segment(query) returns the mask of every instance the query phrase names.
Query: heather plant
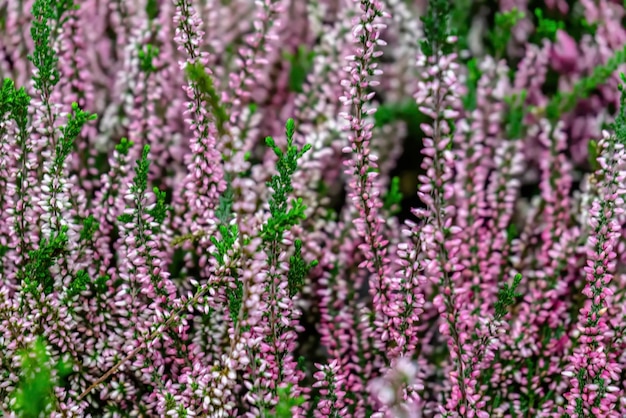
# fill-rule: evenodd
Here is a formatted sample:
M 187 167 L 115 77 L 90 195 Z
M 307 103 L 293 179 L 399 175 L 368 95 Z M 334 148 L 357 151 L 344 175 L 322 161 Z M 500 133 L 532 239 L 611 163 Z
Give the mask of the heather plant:
M 414 417 L 626 417 L 626 123 L 626 7 L 621 1 L 431 0 L 0 0 L 0 393 L 0 417 Z

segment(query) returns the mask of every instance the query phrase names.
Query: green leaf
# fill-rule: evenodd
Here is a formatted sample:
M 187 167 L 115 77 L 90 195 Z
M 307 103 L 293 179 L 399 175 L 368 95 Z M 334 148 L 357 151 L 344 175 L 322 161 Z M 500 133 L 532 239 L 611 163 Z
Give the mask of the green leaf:
M 167 217 L 167 214 L 170 209 L 165 203 L 166 195 L 166 191 L 159 191 L 158 187 L 154 187 L 153 192 L 156 198 L 156 202 L 154 208 L 147 210 L 147 213 L 152 216 L 153 220 L 158 224 L 162 224 Z
M 526 104 L 527 90 L 522 90 L 522 91 L 506 98 L 505 101 L 508 106 L 504 119 L 505 119 L 505 123 L 507 138 L 512 140 L 516 139 L 520 139 L 523 137 L 525 128 L 524 124 L 524 120 L 526 116 L 527 108 Z
M 502 289 L 499 290 L 497 300 L 495 304 L 495 319 L 498 320 L 502 319 L 508 312 L 508 307 L 512 306 L 515 302 L 516 298 L 520 297 L 522 295 L 515 292 L 521 282 L 522 277 L 519 273 L 515 275 L 512 285 L 510 287 L 507 282 L 504 284 Z
M 553 42 L 555 41 L 557 32 L 565 28 L 564 22 L 554 20 L 544 17 L 542 9 L 537 8 L 534 13 L 537 19 L 537 25 L 536 34 L 539 39 L 543 39 L 545 38 Z
M 94 216 L 90 213 L 83 221 L 83 227 L 80 233 L 80 240 L 84 242 L 88 242 L 92 240 L 96 231 L 98 230 L 99 226 L 99 222 L 95 220 Z
M 207 103 L 209 109 L 215 120 L 215 124 L 219 134 L 224 135 L 227 133 L 225 128 L 229 120 L 229 118 L 225 108 L 221 102 L 220 95 L 215 88 L 212 77 L 207 73 L 203 65 L 199 62 L 195 62 L 187 65 L 185 69 L 187 76 L 203 96 L 203 100 Z
M 450 27 L 450 22 L 452 8 L 450 0 L 432 0 L 428 2 L 428 8 L 424 16 L 420 18 L 423 24 L 424 38 L 420 43 L 422 51 L 428 58 L 440 53 L 444 55 L 447 55 L 454 51 L 454 46 L 448 42 L 448 38 L 454 34 Z
M 294 242 L 295 252 L 290 258 L 290 265 L 288 273 L 288 289 L 289 295 L 292 299 L 300 290 L 304 283 L 304 279 L 308 274 L 311 268 L 315 267 L 318 263 L 317 260 L 307 264 L 302 255 L 302 241 L 297 238 Z
M 393 216 L 400 212 L 403 196 L 400 190 L 400 177 L 394 176 L 391 181 L 390 188 L 388 192 L 384 197 L 384 209 L 389 212 L 390 215 Z
M 290 64 L 289 81 L 288 85 L 290 91 L 298 93 L 303 92 L 303 86 L 306 80 L 306 78 L 313 66 L 313 62 L 315 55 L 315 51 L 308 51 L 306 45 L 300 45 L 294 55 L 287 53 L 283 55 Z
M 72 105 L 72 113 L 69 114 L 67 124 L 61 128 L 62 137 L 56 147 L 56 152 L 54 158 L 54 162 L 57 172 L 59 172 L 65 161 L 73 149 L 73 144 L 75 140 L 79 135 L 84 125 L 88 122 L 96 119 L 97 115 L 90 113 L 79 108 L 78 104 L 75 101 Z
M 122 137 L 124 138 L 121 138 L 120 143 L 115 146 L 115 149 L 119 154 L 124 155 L 128 155 L 130 148 L 134 145 L 133 141 L 129 141 L 126 137 Z
M 60 231 L 54 231 L 55 234 L 47 240 L 43 239 L 40 241 L 39 248 L 29 252 L 29 260 L 26 266 L 25 271 L 21 273 L 23 280 L 24 289 L 37 297 L 39 293 L 38 287 L 41 286 L 45 294 L 49 294 L 53 292 L 54 278 L 50 272 L 50 268 L 55 264 L 57 259 L 65 254 L 68 240 L 67 234 L 68 226 L 62 226 Z
M 620 105 L 618 113 L 612 126 L 613 131 L 614 130 L 617 142 L 626 145 L 626 90 L 625 86 L 626 80 L 626 76 L 624 73 L 620 73 L 621 83 L 619 84 L 620 96 Z
M 146 12 L 147 15 L 149 20 L 153 20 L 157 18 L 159 14 L 159 4 L 158 0 L 147 0 L 145 8 Z
M 17 388 L 13 394 L 13 401 L 12 408 L 19 418 L 38 418 L 43 415 L 45 416 L 50 415 L 55 400 L 53 391 L 55 384 L 55 378 L 53 378 L 50 355 L 48 355 L 43 338 L 39 336 L 29 348 L 21 353 L 21 371 L 20 380 Z
M 156 71 L 156 67 L 154 66 L 153 61 L 159 54 L 159 48 L 151 44 L 146 44 L 139 49 L 138 53 L 139 63 L 140 69 L 144 72 L 148 74 L 152 73 Z
M 474 58 L 467 62 L 467 68 L 468 72 L 467 77 L 467 94 L 463 98 L 464 107 L 467 111 L 471 111 L 476 109 L 477 103 L 477 89 L 479 80 L 481 76 L 481 72 L 478 67 L 477 60 L 478 59 Z
M 67 291 L 66 299 L 70 300 L 84 291 L 87 290 L 88 286 L 91 282 L 91 280 L 88 274 L 85 270 L 79 270 L 76 274 L 74 278 L 73 278 Z
M 525 16 L 524 12 L 520 11 L 516 8 L 510 10 L 505 12 L 497 12 L 495 16 L 494 28 L 489 33 L 488 38 L 493 48 L 494 57 L 499 58 L 505 56 L 506 51 L 513 29 L 521 19 L 522 20 Z
M 293 119 L 289 119 L 286 124 L 287 146 L 286 153 L 277 147 L 273 138 L 266 137 L 266 145 L 273 150 L 278 159 L 276 163 L 278 174 L 274 175 L 267 184 L 272 192 L 269 199 L 270 217 L 263 226 L 262 235 L 265 243 L 282 241 L 284 232 L 300 222 L 305 217 L 304 212 L 306 208 L 301 199 L 294 199 L 289 206 L 288 196 L 293 192 L 292 177 L 297 169 L 297 161 L 312 147 L 307 143 L 300 151 L 297 146 L 293 144 L 293 136 L 295 132 L 295 125 Z
M 286 387 L 282 387 L 277 390 L 279 398 L 278 403 L 276 407 L 276 414 L 268 414 L 268 411 L 266 411 L 266 415 L 271 416 L 275 418 L 292 418 L 292 408 L 302 405 L 305 401 L 304 396 L 292 397 L 291 392 L 292 385 L 291 384 Z
M 607 81 L 618 68 L 622 64 L 626 62 L 626 44 L 622 49 L 617 51 L 607 62 L 594 68 L 591 75 L 585 77 L 577 81 L 570 92 L 556 93 L 547 105 L 545 111 L 546 115 L 551 121 L 556 122 L 563 114 L 573 110 L 580 100 L 587 98 L 596 89 Z
M 600 166 L 598 162 L 599 153 L 597 141 L 591 139 L 588 143 L 588 161 L 590 165 L 592 171 L 595 172 L 600 169 Z

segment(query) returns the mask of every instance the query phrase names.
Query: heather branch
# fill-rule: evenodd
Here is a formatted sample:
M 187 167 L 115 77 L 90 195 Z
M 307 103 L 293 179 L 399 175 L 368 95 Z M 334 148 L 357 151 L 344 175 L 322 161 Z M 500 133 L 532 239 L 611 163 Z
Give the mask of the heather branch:
M 14 93 L 11 115 L 17 125 L 17 145 L 20 151 L 18 155 L 18 171 L 16 174 L 16 207 L 13 211 L 15 226 L 15 234 L 18 240 L 17 248 L 19 249 L 19 259 L 17 266 L 20 271 L 26 262 L 28 250 L 32 244 L 25 239 L 29 234 L 30 225 L 26 220 L 26 212 L 32 208 L 30 192 L 34 186 L 29 175 L 33 167 L 30 166 L 33 149 L 29 127 L 29 116 L 28 112 L 31 99 L 23 87 Z
M 153 325 L 156 329 L 149 334 L 143 340 L 138 346 L 113 366 L 79 395 L 77 400 L 81 400 L 85 397 L 98 386 L 104 382 L 111 376 L 117 372 L 123 365 L 137 355 L 141 350 L 146 349 L 148 345 L 174 323 L 182 313 L 192 306 L 197 306 L 200 300 L 212 287 L 212 285 L 204 285 L 199 288 L 195 296 L 191 299 L 185 300 L 180 307 L 171 313 L 167 319 L 162 324 L 158 323 Z
M 278 174 L 274 175 L 267 184 L 272 192 L 269 202 L 270 216 L 262 227 L 261 236 L 267 259 L 269 311 L 268 315 L 269 335 L 269 342 L 277 358 L 276 370 L 278 375 L 278 382 L 282 382 L 285 369 L 283 365 L 283 359 L 287 353 L 282 353 L 278 344 L 288 326 L 282 325 L 279 319 L 281 314 L 279 304 L 282 296 L 280 280 L 282 279 L 280 255 L 284 251 L 282 247 L 283 235 L 305 218 L 304 212 L 306 208 L 300 198 L 288 201 L 289 195 L 293 193 L 292 178 L 298 167 L 297 163 L 312 146 L 307 143 L 300 151 L 294 143 L 295 126 L 293 119 L 289 119 L 286 124 L 287 148 L 286 152 L 282 151 L 271 137 L 266 137 L 266 143 L 273 151 L 278 159 L 276 163 Z M 299 263 L 301 259 L 296 252 L 296 258 L 292 259 L 297 265 L 292 265 L 291 275 L 287 274 L 288 281 L 297 281 L 311 268 Z M 288 283 L 289 291 L 295 290 L 295 286 Z M 275 388 L 272 395 L 278 395 Z M 296 251 L 301 244 L 296 243 Z M 295 296 L 295 291 L 290 296 Z
M 425 39 L 421 42 L 422 50 L 418 60 L 418 66 L 432 65 L 436 70 L 431 73 L 427 85 L 417 92 L 416 99 L 422 112 L 433 119 L 432 125 L 422 124 L 422 128 L 425 134 L 423 154 L 424 158 L 422 166 L 426 171 L 425 175 L 420 176 L 420 186 L 417 194 L 427 206 L 433 219 L 422 230 L 424 242 L 431 242 L 429 256 L 435 262 L 430 273 L 438 277 L 440 288 L 434 302 L 444 305 L 438 308 L 445 318 L 452 348 L 456 351 L 455 362 L 458 368 L 456 378 L 461 398 L 450 400 L 457 409 L 459 400 L 463 408 L 467 407 L 466 371 L 464 365 L 464 344 L 458 329 L 460 309 L 456 301 L 455 284 L 452 277 L 462 266 L 453 265 L 448 248 L 458 244 L 457 234 L 461 228 L 452 224 L 453 215 L 449 200 L 453 192 L 451 183 L 453 176 L 452 169 L 453 161 L 451 134 L 454 128 L 454 120 L 458 115 L 456 98 L 458 85 L 456 75 L 451 71 L 457 68 L 455 61 L 457 55 L 453 52 L 456 37 L 450 35 L 449 21 L 450 3 L 446 0 L 435 0 L 429 4 L 427 15 L 421 19 L 424 23 Z
M 344 95 L 340 99 L 345 106 L 350 106 L 351 112 L 342 114 L 348 125 L 350 146 L 343 149 L 344 154 L 351 154 L 349 159 L 343 160 L 346 167 L 345 173 L 350 176 L 349 196 L 359 213 L 355 223 L 358 233 L 366 242 L 361 248 L 367 260 L 363 264 L 376 277 L 370 288 L 376 314 L 374 322 L 377 327 L 383 327 L 393 308 L 389 307 L 391 299 L 391 279 L 387 277 L 390 271 L 390 265 L 387 253 L 388 240 L 384 232 L 385 223 L 380 214 L 383 204 L 379 189 L 377 157 L 371 153 L 371 141 L 373 125 L 368 119 L 377 109 L 366 105 L 375 95 L 367 89 L 376 86 L 380 83 L 372 77 L 383 74 L 374 59 L 383 54 L 375 49 L 387 44 L 379 37 L 387 25 L 380 23 L 381 18 L 389 18 L 389 14 L 383 11 L 381 2 L 377 0 L 359 1 L 362 14 L 352 30 L 356 54 L 345 58 L 349 61 L 349 76 L 340 83 L 344 88 Z M 383 335 L 378 337 L 383 342 Z

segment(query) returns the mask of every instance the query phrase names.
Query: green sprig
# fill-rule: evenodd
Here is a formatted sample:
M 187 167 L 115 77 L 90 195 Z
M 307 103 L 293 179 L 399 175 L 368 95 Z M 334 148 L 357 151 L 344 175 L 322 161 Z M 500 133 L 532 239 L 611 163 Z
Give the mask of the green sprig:
M 563 114 L 573 110 L 580 100 L 587 98 L 594 90 L 607 81 L 620 65 L 626 62 L 626 46 L 620 50 L 603 65 L 598 66 L 593 69 L 592 74 L 577 81 L 570 92 L 560 93 L 555 94 L 545 108 L 546 115 L 551 121 L 556 122 Z
M 489 40 L 493 48 L 494 57 L 500 58 L 506 53 L 506 49 L 512 34 L 512 30 L 517 24 L 521 20 L 525 17 L 525 13 L 515 8 L 508 11 L 495 13 L 495 22 L 493 30 L 489 32 Z
M 56 260 L 65 254 L 68 241 L 68 226 L 65 225 L 58 231 L 48 239 L 42 239 L 39 244 L 39 248 L 29 252 L 29 261 L 25 269 L 21 274 L 23 279 L 24 289 L 37 297 L 39 294 L 39 286 L 41 286 L 45 294 L 49 294 L 53 292 L 54 278 L 50 271 L 51 267 L 56 264 Z
M 83 291 L 87 290 L 88 286 L 91 282 L 88 272 L 82 269 L 77 271 L 75 275 L 72 279 L 66 293 L 66 301 L 71 301 L 74 297 L 79 295 Z
M 230 173 L 226 173 L 225 176 L 226 188 L 223 193 L 219 197 L 218 206 L 215 211 L 215 217 L 219 220 L 221 224 L 228 224 L 232 217 L 232 208 L 234 197 L 234 193 L 232 188 L 232 184 L 231 177 Z
M 290 265 L 288 273 L 288 288 L 289 296 L 292 298 L 300 291 L 304 283 L 304 279 L 308 274 L 311 269 L 318 265 L 318 261 L 314 259 L 311 263 L 306 263 L 302 256 L 302 241 L 297 238 L 294 242 L 294 246 L 295 250 L 293 255 L 290 258 Z
M 154 45 L 150 44 L 146 44 L 141 47 L 138 52 L 139 64 L 141 70 L 147 74 L 154 73 L 157 69 L 154 65 L 153 60 L 158 56 L 160 52 L 159 48 Z
M 391 180 L 389 191 L 385 195 L 383 199 L 384 204 L 383 209 L 393 216 L 399 213 L 401 209 L 401 204 L 403 199 L 403 195 L 400 189 L 400 179 L 398 176 L 394 176 Z
M 21 371 L 19 384 L 12 396 L 11 408 L 21 418 L 38 418 L 43 415 L 49 415 L 52 411 L 56 402 L 54 390 L 58 380 L 68 375 L 72 370 L 71 364 L 66 361 L 60 361 L 53 367 L 51 358 L 47 351 L 43 337 L 38 337 L 29 348 L 21 352 Z
M 77 103 L 73 102 L 71 106 L 73 112 L 69 114 L 67 123 L 61 130 L 62 137 L 60 142 L 57 145 L 54 163 L 58 170 L 62 167 L 67 157 L 73 149 L 73 143 L 80 133 L 86 123 L 97 119 L 97 115 L 80 109 Z
M 508 308 L 514 305 L 517 298 L 522 295 L 516 292 L 518 287 L 521 282 L 522 278 L 521 274 L 517 273 L 515 276 L 512 284 L 505 283 L 499 291 L 497 296 L 497 300 L 495 304 L 495 312 L 494 319 L 497 321 L 502 319 L 508 312 Z
M 37 91 L 48 92 L 59 82 L 58 59 L 57 55 L 52 46 L 52 25 L 50 21 L 55 19 L 55 11 L 53 7 L 54 1 L 50 0 L 36 0 L 33 5 L 31 12 L 33 19 L 31 30 L 31 34 L 34 44 L 34 52 L 27 57 L 37 69 L 37 73 L 32 77 Z
M 212 115 L 214 116 L 217 130 L 220 135 L 226 135 L 226 125 L 228 122 L 228 115 L 225 108 L 221 102 L 220 96 L 216 89 L 212 78 L 206 71 L 203 65 L 199 62 L 187 64 L 185 71 L 187 76 L 194 84 L 203 95 L 203 99 L 209 107 Z
M 95 218 L 93 214 L 89 214 L 86 218 L 83 219 L 82 224 L 83 226 L 80 233 L 80 240 L 84 242 L 88 242 L 92 240 L 96 231 L 99 229 L 100 224 Z
M 422 51 L 427 57 L 434 56 L 439 53 L 446 55 L 454 51 L 454 45 L 448 42 L 448 37 L 454 34 L 450 28 L 450 22 L 452 8 L 450 0 L 433 0 L 428 2 L 428 8 L 426 14 L 421 19 L 423 24 L 424 38 L 420 43 Z
M 132 147 L 134 145 L 133 141 L 129 141 L 126 137 L 123 137 L 117 145 L 115 145 L 115 149 L 119 154 L 124 155 L 128 155 L 129 151 Z
M 292 143 L 295 130 L 295 125 L 293 119 L 289 119 L 286 124 L 287 149 L 284 153 L 275 143 L 272 137 L 266 137 L 266 143 L 274 152 L 278 159 L 276 163 L 278 174 L 274 175 L 267 184 L 271 188 L 272 193 L 269 199 L 270 215 L 262 230 L 262 236 L 265 242 L 281 242 L 285 231 L 296 225 L 305 217 L 304 212 L 306 208 L 301 198 L 293 199 L 290 206 L 287 197 L 293 192 L 292 177 L 297 169 L 297 162 L 305 153 L 311 149 L 311 145 L 307 144 L 300 150 Z
M 508 108 L 504 118 L 505 120 L 505 126 L 507 138 L 512 139 L 519 139 L 523 137 L 525 128 L 524 122 L 528 109 L 525 103 L 527 95 L 527 90 L 522 90 L 522 91 L 505 98 Z
M 147 210 L 147 212 L 153 219 L 153 221 L 160 225 L 162 224 L 167 217 L 169 212 L 171 208 L 165 203 L 166 197 L 166 191 L 160 191 L 158 187 L 154 187 L 153 190 L 155 197 L 156 202 L 153 208 Z
M 306 45 L 300 45 L 294 54 L 286 53 L 284 54 L 284 58 L 290 63 L 289 80 L 288 85 L 290 91 L 299 93 L 303 92 L 303 87 L 307 76 L 313 66 L 313 62 L 315 57 L 315 51 L 307 49 Z
M 472 111 L 476 109 L 477 105 L 477 93 L 478 83 L 480 79 L 481 75 L 481 71 L 478 67 L 477 59 L 473 58 L 467 62 L 467 69 L 468 71 L 466 84 L 467 88 L 467 92 L 462 99 L 463 101 L 465 111 Z
M 265 416 L 275 418 L 289 418 L 293 416 L 292 411 L 293 408 L 302 405 L 305 401 L 303 396 L 294 397 L 291 393 L 292 384 L 291 384 L 286 387 L 282 387 L 277 389 L 278 395 L 278 403 L 276 406 L 276 413 L 272 415 L 269 411 L 265 411 Z
M 620 92 L 620 105 L 619 110 L 614 122 L 611 126 L 615 133 L 616 141 L 619 143 L 626 145 L 626 86 L 625 88 L 626 80 L 626 76 L 624 73 L 620 73 L 621 82 L 618 87 Z
M 564 22 L 551 19 L 544 17 L 542 9 L 536 8 L 534 14 L 537 19 L 537 23 L 536 36 L 540 39 L 547 39 L 554 43 L 558 30 L 563 30 L 565 26 Z

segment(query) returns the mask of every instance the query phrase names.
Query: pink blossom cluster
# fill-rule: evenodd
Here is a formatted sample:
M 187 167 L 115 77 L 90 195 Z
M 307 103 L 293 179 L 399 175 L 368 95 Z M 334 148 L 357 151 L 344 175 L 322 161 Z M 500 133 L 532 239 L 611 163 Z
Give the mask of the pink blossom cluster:
M 41 416 L 60 417 L 469 417 L 626 417 L 626 172 L 626 94 L 620 72 L 626 70 L 626 5 L 616 0 L 544 1 L 537 13 L 527 0 L 499 0 L 490 11 L 464 1 L 424 0 L 0 0 L 0 127 L 0 416 L 27 417 L 22 400 L 32 374 L 48 369 L 50 389 L 36 394 Z M 48 364 L 29 371 L 29 350 L 43 340 Z

